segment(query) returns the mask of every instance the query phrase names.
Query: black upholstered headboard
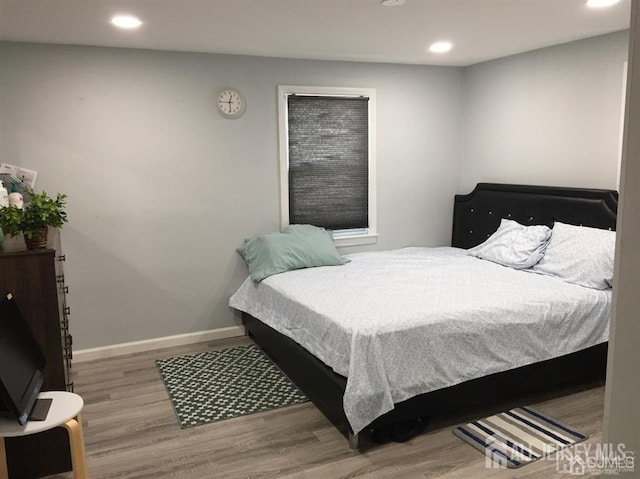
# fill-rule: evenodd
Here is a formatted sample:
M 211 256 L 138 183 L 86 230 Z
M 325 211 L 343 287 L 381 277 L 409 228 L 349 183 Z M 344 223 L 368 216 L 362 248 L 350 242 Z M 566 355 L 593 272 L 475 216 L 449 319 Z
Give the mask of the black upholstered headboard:
M 545 224 L 551 227 L 555 221 L 571 224 L 615 230 L 616 222 L 618 195 L 616 191 L 610 190 L 552 187 L 502 184 L 479 183 L 473 191 L 466 195 L 455 195 L 452 246 L 463 248 L 469 248 L 481 243 L 498 228 L 501 218 L 508 218 L 526 225 Z

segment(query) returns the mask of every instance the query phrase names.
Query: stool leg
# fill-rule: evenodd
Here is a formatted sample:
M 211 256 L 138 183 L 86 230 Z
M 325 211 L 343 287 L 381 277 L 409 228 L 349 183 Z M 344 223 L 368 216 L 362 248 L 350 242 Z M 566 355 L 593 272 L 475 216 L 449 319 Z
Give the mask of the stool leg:
M 8 468 L 6 458 L 5 441 L 3 437 L 0 437 L 0 479 L 9 479 L 8 472 Z
M 85 449 L 82 425 L 80 414 L 75 419 L 71 419 L 63 425 L 68 432 L 70 443 L 71 455 L 74 474 L 74 479 L 87 479 L 87 475 L 85 453 Z

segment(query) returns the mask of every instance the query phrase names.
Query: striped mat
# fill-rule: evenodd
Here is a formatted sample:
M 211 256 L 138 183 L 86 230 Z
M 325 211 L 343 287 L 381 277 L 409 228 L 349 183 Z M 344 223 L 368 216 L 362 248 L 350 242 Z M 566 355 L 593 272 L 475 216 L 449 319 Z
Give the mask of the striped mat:
M 577 443 L 585 440 L 587 436 L 555 420 L 528 407 L 517 408 L 459 426 L 452 430 L 455 435 L 473 447 L 484 453 L 486 457 L 498 465 L 510 468 L 518 468 L 531 462 Z

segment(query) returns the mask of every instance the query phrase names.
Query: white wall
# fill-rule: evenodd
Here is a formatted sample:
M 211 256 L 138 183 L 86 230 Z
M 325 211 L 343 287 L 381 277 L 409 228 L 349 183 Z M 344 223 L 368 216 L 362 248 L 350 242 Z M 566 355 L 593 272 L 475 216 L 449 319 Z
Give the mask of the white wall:
M 616 189 L 617 184 L 623 67 L 628 51 L 628 32 L 620 32 L 542 49 L 475 65 L 465 69 L 464 130 L 459 192 L 467 192 L 479 181 Z
M 227 306 L 228 298 L 247 273 L 235 249 L 246 236 L 277 230 L 279 223 L 279 203 L 276 89 L 278 84 L 372 87 L 377 89 L 378 159 L 378 250 L 413 245 L 445 245 L 450 239 L 453 195 L 458 187 L 458 143 L 460 134 L 463 69 L 455 68 L 291 60 L 233 56 L 0 42 L 0 162 L 24 165 L 39 172 L 37 188 L 69 194 L 69 222 L 63 230 L 63 244 L 68 260 L 66 268 L 75 349 L 80 349 L 236 325 L 239 319 Z M 225 120 L 215 112 L 215 94 L 223 85 L 241 89 L 249 105 L 241 120 Z
M 638 252 L 640 243 L 640 159 L 640 5 L 634 1 L 631 18 L 631 40 L 623 160 L 621 182 L 621 193 L 618 216 L 615 273 L 613 293 L 613 308 L 610 334 L 603 434 L 603 443 L 624 444 L 626 449 L 635 453 L 635 477 L 640 477 L 640 465 L 637 460 L 640 449 L 640 359 L 638 352 L 638 342 L 640 338 L 640 323 L 638 319 L 640 300 L 638 293 L 640 289 L 640 256 Z

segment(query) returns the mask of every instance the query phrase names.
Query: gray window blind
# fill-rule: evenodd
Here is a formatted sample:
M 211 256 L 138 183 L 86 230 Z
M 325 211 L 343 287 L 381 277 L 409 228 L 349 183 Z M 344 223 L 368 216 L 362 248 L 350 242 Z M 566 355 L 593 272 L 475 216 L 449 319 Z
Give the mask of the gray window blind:
M 368 228 L 368 157 L 368 98 L 360 97 L 356 98 L 315 96 L 298 96 L 292 95 L 288 97 L 289 197 L 289 223 L 294 224 L 311 224 L 333 230 Z

